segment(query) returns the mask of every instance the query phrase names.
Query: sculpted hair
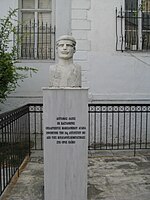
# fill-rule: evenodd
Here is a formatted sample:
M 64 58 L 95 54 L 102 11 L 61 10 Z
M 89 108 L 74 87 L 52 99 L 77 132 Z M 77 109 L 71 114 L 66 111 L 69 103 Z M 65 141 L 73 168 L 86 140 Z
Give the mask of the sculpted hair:
M 73 45 L 74 50 L 75 50 L 76 42 L 74 37 L 70 35 L 62 35 L 64 36 L 60 36 L 56 42 L 56 49 L 57 49 L 60 41 L 63 40 L 71 41 Z

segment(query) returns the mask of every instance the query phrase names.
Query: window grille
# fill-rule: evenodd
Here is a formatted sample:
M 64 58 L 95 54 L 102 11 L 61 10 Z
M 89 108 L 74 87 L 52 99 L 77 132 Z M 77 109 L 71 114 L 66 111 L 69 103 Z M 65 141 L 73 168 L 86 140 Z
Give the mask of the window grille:
M 150 0 L 125 0 L 125 4 L 123 8 L 122 6 L 119 11 L 116 7 L 116 50 L 120 50 L 122 51 L 126 50 L 135 51 L 150 51 Z
M 55 59 L 55 28 L 54 24 L 52 27 L 53 22 L 52 19 L 52 0 L 21 0 L 19 5 L 20 7 L 19 18 L 20 16 L 21 25 L 18 25 L 17 30 L 17 35 L 19 35 L 15 39 L 19 40 L 18 51 L 18 58 L 23 59 L 51 59 L 51 60 Z

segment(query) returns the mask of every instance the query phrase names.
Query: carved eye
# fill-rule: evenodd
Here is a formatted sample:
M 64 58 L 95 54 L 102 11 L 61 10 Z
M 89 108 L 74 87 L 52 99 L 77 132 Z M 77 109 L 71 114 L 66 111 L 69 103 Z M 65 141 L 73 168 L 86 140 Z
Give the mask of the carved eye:
M 63 44 L 59 44 L 58 47 L 63 47 L 65 45 Z
M 67 47 L 74 47 L 70 44 L 66 44 Z

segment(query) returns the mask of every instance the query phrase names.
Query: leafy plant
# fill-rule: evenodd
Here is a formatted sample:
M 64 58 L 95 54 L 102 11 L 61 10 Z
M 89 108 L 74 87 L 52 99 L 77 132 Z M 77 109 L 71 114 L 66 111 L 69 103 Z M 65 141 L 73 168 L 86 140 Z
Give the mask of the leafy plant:
M 15 10 L 10 9 L 8 13 L 8 16 L 3 18 L 4 19 L 0 19 L 0 102 L 3 102 L 12 91 L 14 91 L 19 84 L 18 83 L 19 80 L 23 81 L 23 79 L 27 77 L 23 72 L 26 71 L 36 72 L 38 70 L 37 69 L 30 67 L 25 67 L 27 66 L 22 67 L 18 67 L 17 68 L 16 63 L 18 63 L 17 58 L 19 41 L 22 38 L 18 38 L 16 29 L 15 24 L 17 22 L 16 17 L 16 13 L 18 9 L 13 9 Z M 12 39 L 11 39 L 14 35 L 17 39 L 13 45 L 14 46 L 10 47 L 12 43 Z

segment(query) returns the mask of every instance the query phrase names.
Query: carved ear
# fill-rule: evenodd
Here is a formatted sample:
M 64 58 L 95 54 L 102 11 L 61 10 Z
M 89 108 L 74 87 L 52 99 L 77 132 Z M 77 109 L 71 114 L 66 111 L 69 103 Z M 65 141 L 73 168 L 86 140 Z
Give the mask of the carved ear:
M 76 47 L 74 45 L 74 49 L 73 53 L 77 52 L 76 51 Z

